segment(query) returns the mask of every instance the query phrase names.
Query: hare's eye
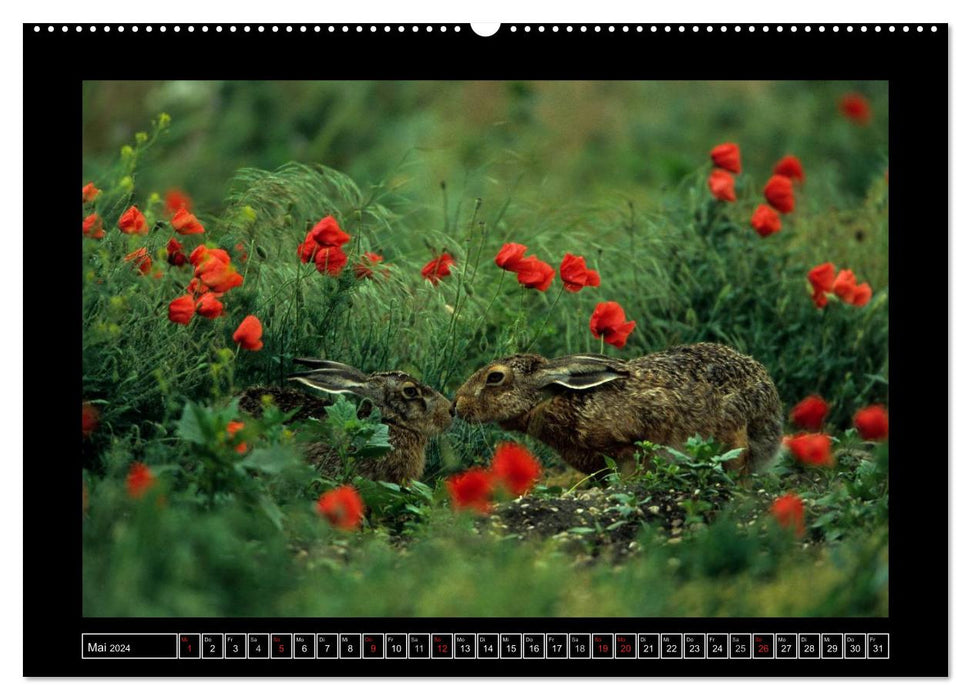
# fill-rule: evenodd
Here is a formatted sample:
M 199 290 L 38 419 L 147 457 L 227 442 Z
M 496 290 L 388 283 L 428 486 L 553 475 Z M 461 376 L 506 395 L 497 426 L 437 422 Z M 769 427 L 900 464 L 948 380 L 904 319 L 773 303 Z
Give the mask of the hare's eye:
M 402 389 L 403 395 L 407 398 L 416 398 L 419 393 L 416 387 L 412 385 L 407 385 Z
M 487 377 L 487 384 L 500 384 L 503 380 L 505 376 L 503 372 L 494 371 L 489 373 Z

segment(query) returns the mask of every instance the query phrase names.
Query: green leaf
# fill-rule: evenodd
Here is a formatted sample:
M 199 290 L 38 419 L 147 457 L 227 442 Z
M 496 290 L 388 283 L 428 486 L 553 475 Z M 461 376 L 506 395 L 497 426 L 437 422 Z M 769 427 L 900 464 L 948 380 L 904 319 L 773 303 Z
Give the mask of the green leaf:
M 731 450 L 720 455 L 714 456 L 712 459 L 712 461 L 720 463 L 726 462 L 736 458 L 742 454 L 745 450 L 745 448 L 736 448 Z
M 260 495 L 259 504 L 262 510 L 278 530 L 283 530 L 283 514 L 277 504 L 266 495 Z
M 371 458 L 380 456 L 385 454 L 393 449 L 390 440 L 388 426 L 382 423 L 378 423 L 373 426 L 373 430 L 367 438 L 363 445 L 358 447 L 356 455 L 363 458 Z
M 378 480 L 377 483 L 387 489 L 396 492 L 401 492 L 401 487 L 397 484 L 389 482 Z
M 206 430 L 205 419 L 207 414 L 202 408 L 189 401 L 184 407 L 182 415 L 177 426 L 177 435 L 182 439 L 186 441 L 198 444 L 204 444 L 208 441 L 208 437 L 212 434 L 212 430 Z
M 417 480 L 412 480 L 408 486 L 408 489 L 428 501 L 432 501 L 433 497 L 433 490 L 428 486 L 422 482 Z
M 567 532 L 575 534 L 588 534 L 596 532 L 595 528 L 585 527 L 572 527 Z
M 680 462 L 685 463 L 689 463 L 693 460 L 689 456 L 673 448 L 669 447 L 664 448 Z
M 290 448 L 280 445 L 268 447 L 255 449 L 246 456 L 240 464 L 242 467 L 268 474 L 277 474 L 286 469 L 302 465 L 302 461 Z
M 328 422 L 333 426 L 342 428 L 346 425 L 356 425 L 358 421 L 354 404 L 344 397 L 339 395 L 336 401 L 332 405 L 325 407 L 328 418 Z
M 838 512 L 832 511 L 821 515 L 815 520 L 811 526 L 813 528 L 818 528 L 823 527 L 835 521 L 838 517 Z

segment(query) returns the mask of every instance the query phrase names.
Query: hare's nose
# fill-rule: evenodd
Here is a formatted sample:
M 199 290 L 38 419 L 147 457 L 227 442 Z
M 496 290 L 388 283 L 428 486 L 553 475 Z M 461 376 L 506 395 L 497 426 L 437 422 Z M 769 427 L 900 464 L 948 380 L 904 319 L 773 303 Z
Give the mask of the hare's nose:
M 457 400 L 453 400 L 451 403 L 449 411 L 451 416 L 455 418 L 457 411 L 456 407 L 457 405 Z

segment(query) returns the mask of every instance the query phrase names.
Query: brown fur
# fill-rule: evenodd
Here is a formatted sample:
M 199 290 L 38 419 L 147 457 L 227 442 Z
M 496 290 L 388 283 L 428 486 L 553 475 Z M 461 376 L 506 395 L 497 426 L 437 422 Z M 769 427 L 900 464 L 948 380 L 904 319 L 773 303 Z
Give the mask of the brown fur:
M 381 421 L 388 426 L 392 450 L 377 458 L 355 461 L 356 473 L 368 479 L 401 483 L 420 478 L 425 468 L 425 455 L 428 439 L 446 430 L 452 423 L 450 402 L 443 395 L 402 372 L 377 372 L 366 376 L 345 365 L 339 369 L 306 373 L 298 378 L 303 384 L 332 393 L 352 393 L 366 399 L 381 411 Z M 326 417 L 324 410 L 329 402 L 295 389 L 274 387 L 255 387 L 246 390 L 240 399 L 240 409 L 255 415 L 261 415 L 264 395 L 269 394 L 281 411 L 300 409 L 293 421 Z M 338 476 L 341 468 L 340 459 L 329 443 L 312 443 L 306 449 L 307 458 L 326 476 Z M 413 387 L 416 393 L 413 397 L 404 394 Z M 371 409 L 362 404 L 359 415 Z
M 701 343 L 675 347 L 628 361 L 598 355 L 575 355 L 549 360 L 537 355 L 515 355 L 492 363 L 475 372 L 456 393 L 456 415 L 468 421 L 497 422 L 504 428 L 523 432 L 555 448 L 567 463 L 588 475 L 604 468 L 603 454 L 623 464 L 632 462 L 636 442 L 644 440 L 679 448 L 691 436 L 712 437 L 727 447 L 746 449 L 729 467 L 747 471 L 771 462 L 779 449 L 782 427 L 782 409 L 774 383 L 760 363 L 722 344 Z

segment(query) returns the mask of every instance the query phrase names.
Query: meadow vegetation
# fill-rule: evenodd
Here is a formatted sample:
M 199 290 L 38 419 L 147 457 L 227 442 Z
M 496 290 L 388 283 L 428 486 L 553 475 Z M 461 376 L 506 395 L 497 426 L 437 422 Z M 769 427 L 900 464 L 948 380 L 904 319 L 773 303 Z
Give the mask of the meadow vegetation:
M 888 614 L 888 445 L 882 408 L 888 406 L 888 158 L 885 83 L 86 83 L 82 259 L 82 425 L 83 609 L 91 616 L 863 616 Z M 591 478 L 570 469 L 546 446 L 493 425 L 455 424 L 431 442 L 422 479 L 402 484 L 361 479 L 353 461 L 388 450 L 387 429 L 353 397 L 338 396 L 320 420 L 294 420 L 293 412 L 268 403 L 259 418 L 241 411 L 238 396 L 250 386 L 285 387 L 299 357 L 329 358 L 366 371 L 401 370 L 451 397 L 469 375 L 493 359 L 524 350 L 550 356 L 600 352 L 625 359 L 700 340 L 727 344 L 761 361 L 775 382 L 787 414 L 786 445 L 775 465 L 750 476 L 724 469 L 734 454 L 702 435 L 675 449 L 644 442 L 633 473 L 609 469 Z M 542 471 L 525 487 L 491 491 L 486 504 L 457 495 L 456 481 L 476 466 L 496 466 L 498 446 L 512 442 L 529 449 Z M 752 217 L 777 164 L 786 155 L 796 155 L 805 177 L 790 176 L 796 205 L 766 236 L 754 231 Z M 523 284 L 524 272 L 501 268 L 493 259 L 510 242 L 522 244 L 556 273 L 552 281 Z M 590 332 L 591 313 L 610 300 L 637 324 L 618 348 Z M 338 477 L 316 471 L 301 449 L 308 434 L 335 445 L 345 468 Z M 582 256 L 600 283 L 566 291 L 558 271 L 565 254 Z M 714 169 L 731 172 L 732 198 L 708 182 Z M 732 160 L 710 152 L 721 143 L 740 146 L 740 174 Z M 865 96 L 866 114 L 845 101 L 853 94 Z

